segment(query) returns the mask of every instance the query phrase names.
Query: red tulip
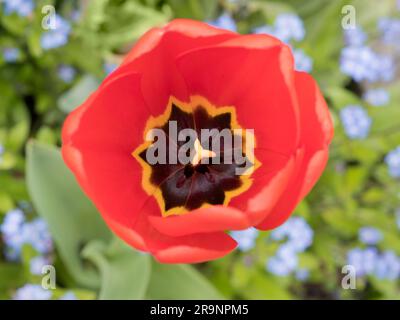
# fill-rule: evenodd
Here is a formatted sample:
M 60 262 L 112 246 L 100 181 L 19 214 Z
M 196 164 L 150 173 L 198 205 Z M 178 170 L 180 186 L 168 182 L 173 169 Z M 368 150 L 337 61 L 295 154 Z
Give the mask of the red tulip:
M 78 108 L 69 115 L 63 129 L 63 158 L 85 192 L 97 207 L 109 227 L 120 237 L 136 249 L 151 253 L 161 263 L 193 263 L 215 259 L 226 255 L 236 247 L 236 243 L 225 231 L 245 229 L 254 226 L 262 230 L 272 229 L 283 223 L 312 188 L 322 173 L 328 158 L 328 147 L 333 135 L 333 128 L 328 108 L 313 78 L 305 73 L 295 71 L 292 53 L 289 47 L 277 39 L 267 35 L 243 35 L 215 28 L 203 23 L 189 20 L 175 20 L 164 27 L 152 29 L 140 39 L 119 68 L 106 78 L 99 88 Z M 254 129 L 255 149 L 254 169 L 250 176 L 232 175 L 232 165 L 200 165 L 197 161 L 187 165 L 151 165 L 142 156 L 149 147 L 144 138 L 150 129 L 163 127 L 171 119 L 177 120 L 178 127 L 191 127 L 191 118 L 197 129 L 214 127 Z

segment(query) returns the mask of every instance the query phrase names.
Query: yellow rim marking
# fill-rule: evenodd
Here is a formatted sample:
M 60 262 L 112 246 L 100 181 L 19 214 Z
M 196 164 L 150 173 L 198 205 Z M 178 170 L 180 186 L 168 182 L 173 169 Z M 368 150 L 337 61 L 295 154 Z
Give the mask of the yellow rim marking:
M 142 179 L 141 183 L 142 187 L 149 196 L 154 196 L 160 208 L 162 216 L 165 217 L 172 215 L 182 215 L 191 211 L 182 206 L 172 208 L 166 211 L 165 208 L 165 202 L 163 198 L 161 188 L 150 183 L 152 170 L 151 166 L 139 156 L 140 154 L 152 145 L 153 141 L 146 141 L 147 133 L 153 129 L 161 127 L 166 124 L 171 115 L 173 104 L 183 111 L 191 114 L 195 108 L 199 106 L 203 107 L 211 117 L 215 117 L 222 114 L 230 113 L 231 117 L 231 130 L 238 129 L 242 129 L 238 122 L 235 107 L 231 106 L 216 107 L 210 103 L 207 99 L 201 96 L 191 96 L 189 103 L 182 102 L 171 95 L 166 109 L 164 113 L 156 117 L 150 116 L 143 132 L 143 137 L 144 143 L 140 145 L 133 151 L 132 155 L 139 163 L 143 167 Z M 225 199 L 222 205 L 227 206 L 232 199 L 250 188 L 253 180 L 250 175 L 244 175 L 239 176 L 242 184 L 239 188 L 229 191 L 224 191 L 225 195 Z M 215 151 L 205 150 L 198 145 L 196 150 L 196 154 L 201 159 L 192 159 L 197 163 L 206 155 L 215 155 Z M 262 164 L 254 157 L 253 172 Z M 199 209 L 214 206 L 205 202 Z M 256 147 L 255 137 L 251 136 L 254 143 L 254 147 Z M 243 144 L 246 145 L 245 137 L 242 136 Z

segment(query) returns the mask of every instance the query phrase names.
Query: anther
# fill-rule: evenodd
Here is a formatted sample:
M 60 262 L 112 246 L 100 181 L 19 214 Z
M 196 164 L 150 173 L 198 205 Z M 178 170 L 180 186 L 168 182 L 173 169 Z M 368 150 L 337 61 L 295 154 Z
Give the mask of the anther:
M 185 175 L 180 176 L 177 180 L 176 184 L 176 188 L 182 188 L 185 183 L 186 179 Z
M 204 173 L 207 180 L 211 183 L 215 183 L 215 179 L 214 176 L 207 171 Z

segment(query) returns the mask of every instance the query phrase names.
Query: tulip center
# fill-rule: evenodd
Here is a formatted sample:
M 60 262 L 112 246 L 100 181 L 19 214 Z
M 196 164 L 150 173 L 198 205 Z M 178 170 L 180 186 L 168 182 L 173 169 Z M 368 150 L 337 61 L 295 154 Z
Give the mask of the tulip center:
M 145 191 L 157 200 L 162 216 L 183 214 L 199 208 L 215 205 L 228 205 L 232 198 L 246 191 L 252 183 L 251 174 L 260 165 L 254 156 L 254 135 L 252 130 L 245 130 L 237 124 L 235 107 L 215 107 L 205 99 L 201 97 L 192 97 L 188 104 L 171 97 L 165 112 L 159 117 L 149 119 L 144 130 L 144 142 L 132 154 L 143 167 L 142 185 Z
M 217 153 L 211 150 L 205 150 L 201 144 L 200 140 L 197 137 L 196 139 L 193 146 L 194 151 L 194 155 L 191 159 L 190 161 L 192 165 L 196 166 L 200 163 L 203 158 L 211 158 L 216 157 Z

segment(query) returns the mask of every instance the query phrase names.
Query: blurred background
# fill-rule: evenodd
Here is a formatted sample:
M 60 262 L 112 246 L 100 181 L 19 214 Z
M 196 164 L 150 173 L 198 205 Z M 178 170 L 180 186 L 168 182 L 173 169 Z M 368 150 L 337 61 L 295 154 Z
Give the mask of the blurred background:
M 98 0 L 94 1 L 48 0 L 0 0 L 0 299 L 188 298 L 205 298 L 220 297 L 244 299 L 400 299 L 400 0 L 286 0 Z M 271 232 L 259 232 L 253 228 L 231 234 L 240 243 L 237 251 L 219 260 L 186 268 L 162 267 L 146 255 L 136 253 L 112 238 L 98 217 L 90 203 L 81 194 L 59 157 L 60 131 L 66 115 L 84 100 L 119 63 L 138 38 L 151 27 L 161 25 L 177 17 L 192 18 L 242 33 L 269 33 L 291 45 L 297 69 L 311 73 L 322 89 L 335 123 L 335 134 L 328 166 L 316 187 L 285 224 Z M 43 265 L 54 265 L 57 274 L 55 288 L 43 289 Z M 343 277 L 349 274 L 342 266 L 353 265 L 357 276 L 347 282 L 351 287 L 343 286 Z M 48 17 L 56 13 L 57 27 L 51 30 Z M 352 29 L 343 28 L 349 18 L 356 18 Z M 175 292 L 168 292 L 168 279 L 174 282 Z

